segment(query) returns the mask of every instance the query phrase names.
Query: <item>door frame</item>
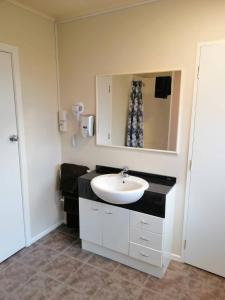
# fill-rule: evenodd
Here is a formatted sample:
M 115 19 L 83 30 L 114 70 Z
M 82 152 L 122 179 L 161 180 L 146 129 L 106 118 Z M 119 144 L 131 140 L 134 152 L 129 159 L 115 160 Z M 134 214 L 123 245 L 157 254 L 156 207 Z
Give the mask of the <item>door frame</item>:
M 187 241 L 187 232 L 188 218 L 189 200 L 189 196 L 191 180 L 191 164 L 193 152 L 194 140 L 195 129 L 196 111 L 197 102 L 198 88 L 198 82 L 199 78 L 198 77 L 200 65 L 201 51 L 202 47 L 217 44 L 225 44 L 225 40 L 214 40 L 216 41 L 204 42 L 198 43 L 197 48 L 196 62 L 194 80 L 193 99 L 192 106 L 191 121 L 189 137 L 189 146 L 187 163 L 186 180 L 185 197 L 184 212 L 183 233 L 182 243 L 181 256 L 183 262 L 186 262 L 185 254 L 185 250 Z
M 9 45 L 4 43 L 0 43 L 0 51 L 5 52 L 11 54 L 12 64 L 13 81 L 14 91 L 14 97 L 16 117 L 16 121 L 19 139 L 18 142 L 19 156 L 20 166 L 21 188 L 22 195 L 23 217 L 24 223 L 25 243 L 28 247 L 31 243 L 31 237 L 30 214 L 29 201 L 28 184 L 27 163 L 26 156 L 25 137 L 24 124 L 23 109 L 22 96 L 20 75 L 19 56 L 19 52 L 17 47 Z

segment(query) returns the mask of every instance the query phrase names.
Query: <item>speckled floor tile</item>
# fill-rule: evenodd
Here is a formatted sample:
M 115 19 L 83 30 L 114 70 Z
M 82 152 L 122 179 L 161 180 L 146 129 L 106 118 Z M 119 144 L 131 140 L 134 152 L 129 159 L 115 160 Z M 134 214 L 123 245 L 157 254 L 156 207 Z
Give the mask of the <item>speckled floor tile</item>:
M 117 291 L 112 292 L 111 290 L 99 289 L 93 298 L 93 300 L 126 300 L 126 298 L 124 298 L 120 295 L 119 294 Z
M 160 279 L 150 276 L 148 277 L 146 282 L 145 287 L 157 293 L 159 293 L 164 297 L 173 297 L 178 299 L 179 296 L 183 288 L 186 283 L 187 277 L 183 272 L 179 271 L 177 271 L 167 270 L 166 274 L 165 274 L 164 278 Z
M 89 264 L 96 267 L 101 269 L 110 273 L 114 271 L 115 269 L 119 264 L 116 262 L 107 258 L 94 254 L 88 261 L 88 265 Z
M 136 300 L 170 300 L 174 299 L 174 300 L 177 298 L 170 298 L 166 296 L 161 294 L 162 293 L 157 293 L 153 291 L 147 289 L 143 289 L 140 294 Z
M 42 268 L 42 272 L 47 274 L 53 278 L 55 278 L 57 280 L 64 282 L 71 276 L 69 275 L 76 273 L 78 270 L 82 265 L 83 264 L 79 261 L 67 256 L 63 254 L 59 256 L 49 264 Z
M 12 263 L 9 267 L 4 270 L 0 271 L 0 289 L 1 289 L 9 293 L 13 292 L 19 288 L 34 275 L 36 271 L 33 269 L 24 265 L 23 264 L 16 261 Z
M 15 260 L 15 258 L 13 257 L 11 257 L 1 263 L 0 264 L 0 271 L 5 269 L 11 265 Z
M 9 296 L 4 290 L 0 288 L 0 300 L 8 300 Z
M 90 297 L 84 295 L 78 292 L 77 292 L 71 288 L 67 286 L 64 286 L 61 288 L 50 297 L 49 300 L 90 300 Z
M 17 300 L 47 300 L 61 288 L 62 288 L 62 284 L 61 284 L 57 281 L 52 279 L 45 275 L 39 273 L 31 278 L 24 286 L 17 291 L 15 296 Z
M 193 291 L 189 290 L 181 293 L 178 299 L 181 300 L 225 300 L 225 292 L 218 293 L 218 291 L 215 293 L 210 293 L 203 290 L 199 291 L 191 292 Z
M 105 272 L 91 266 L 84 264 L 81 269 L 80 268 L 78 272 L 71 274 L 65 282 L 68 286 L 69 285 L 78 292 L 79 292 L 88 296 L 92 296 L 96 293 L 98 289 L 102 288 L 106 283 L 109 277 L 109 274 Z
M 71 247 L 67 248 L 64 252 L 64 254 L 79 260 L 83 262 L 87 262 L 87 261 L 93 254 L 91 252 L 84 250 L 80 247 L 80 243 L 76 243 L 76 241 Z
M 148 274 L 145 273 L 132 268 L 128 267 L 124 265 L 120 264 L 118 268 L 115 270 L 114 275 L 116 277 L 120 277 L 124 279 L 125 280 L 132 282 L 137 285 L 142 286 L 144 285 L 148 277 Z
M 63 232 L 57 232 L 53 234 L 48 236 L 44 239 L 43 238 L 42 244 L 56 251 L 63 251 L 74 243 L 75 239 L 75 238 L 70 235 L 62 233 Z
M 38 246 L 31 250 L 33 251 L 28 252 L 22 256 L 18 258 L 18 262 L 19 261 L 26 265 L 31 266 L 37 270 L 38 270 L 50 262 L 60 253 L 50 248 L 40 245 Z
M 119 297 L 123 299 L 130 300 L 136 300 L 138 296 L 139 296 L 141 292 L 141 288 L 133 283 L 119 278 L 110 277 L 106 284 L 104 286 L 103 292 L 111 293 L 114 297 Z
M 35 249 L 36 247 L 40 245 L 40 241 L 38 241 L 34 243 L 31 246 L 27 247 L 26 247 L 16 253 L 13 257 L 16 259 L 18 259 L 29 253 Z
M 0 300 L 225 300 L 225 279 L 189 265 L 173 261 L 170 265 L 163 279 L 159 279 L 100 256 L 88 252 L 81 249 L 80 241 L 73 229 L 69 229 L 64 224 L 28 248 L 23 249 L 17 253 L 11 258 L 0 264 Z

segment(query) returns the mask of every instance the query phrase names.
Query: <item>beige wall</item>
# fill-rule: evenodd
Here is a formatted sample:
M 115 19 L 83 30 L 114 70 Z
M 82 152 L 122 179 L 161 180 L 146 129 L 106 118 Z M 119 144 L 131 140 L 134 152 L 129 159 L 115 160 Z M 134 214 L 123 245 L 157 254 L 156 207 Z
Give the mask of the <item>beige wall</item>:
M 131 91 L 132 75 L 115 75 L 117 76 L 112 76 L 112 144 L 114 145 L 121 146 L 125 146 L 126 138 L 127 127 L 128 117 L 128 107 L 129 99 Z
M 63 160 L 73 162 L 86 164 L 93 169 L 96 164 L 102 164 L 121 167 L 127 164 L 132 169 L 161 174 L 177 176 L 176 210 L 173 248 L 175 253 L 180 254 L 183 224 L 184 204 L 187 158 L 190 122 L 197 44 L 199 42 L 221 39 L 225 39 L 225 0 L 219 0 L 160 0 L 150 4 L 131 9 L 59 25 L 59 39 L 62 105 L 64 109 L 70 109 L 73 99 L 82 99 L 85 105 L 86 112 L 95 113 L 95 74 L 147 72 L 179 69 L 183 70 L 182 78 L 181 117 L 179 137 L 180 137 L 180 151 L 178 155 L 143 151 L 96 147 L 94 138 L 79 141 L 77 148 L 72 148 L 70 141 L 72 132 L 68 132 L 62 139 Z
M 30 208 L 31 230 L 32 237 L 34 237 L 56 223 L 61 219 L 58 206 L 58 196 L 56 192 L 56 167 L 60 163 L 61 159 L 60 139 L 57 127 L 57 91 L 54 37 L 54 26 L 52 22 L 30 13 L 5 1 L 0 1 L 0 42 L 9 44 L 18 47 L 19 51 L 22 91 L 23 109 L 24 115 L 26 146 L 28 169 L 29 183 L 29 202 Z

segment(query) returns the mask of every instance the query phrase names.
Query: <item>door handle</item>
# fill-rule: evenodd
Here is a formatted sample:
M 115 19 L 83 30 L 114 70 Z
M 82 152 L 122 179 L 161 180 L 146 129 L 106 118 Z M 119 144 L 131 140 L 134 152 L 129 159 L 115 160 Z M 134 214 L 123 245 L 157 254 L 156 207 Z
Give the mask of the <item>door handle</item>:
M 141 223 L 147 225 L 149 225 L 149 223 L 144 220 L 141 220 Z
M 149 239 L 144 237 L 145 236 L 140 236 L 140 240 L 141 239 L 145 241 L 149 241 Z
M 141 252 L 139 252 L 141 256 L 142 254 L 142 256 L 147 258 L 148 257 L 151 255 L 148 255 L 140 251 Z
M 90 208 L 94 211 L 99 211 L 99 209 L 94 207 Z
M 11 135 L 9 138 L 10 141 L 13 142 L 17 142 L 18 140 L 18 136 L 16 135 Z
M 111 214 L 113 213 L 109 211 L 105 211 L 106 214 Z

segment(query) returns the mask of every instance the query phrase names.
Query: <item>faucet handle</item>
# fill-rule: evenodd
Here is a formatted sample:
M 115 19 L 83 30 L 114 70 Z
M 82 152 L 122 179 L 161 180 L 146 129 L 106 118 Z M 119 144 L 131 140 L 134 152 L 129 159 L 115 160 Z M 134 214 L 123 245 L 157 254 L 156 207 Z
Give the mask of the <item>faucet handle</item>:
M 126 177 L 130 176 L 128 174 L 128 167 L 123 167 L 122 171 L 120 173 L 124 179 L 124 177 Z

